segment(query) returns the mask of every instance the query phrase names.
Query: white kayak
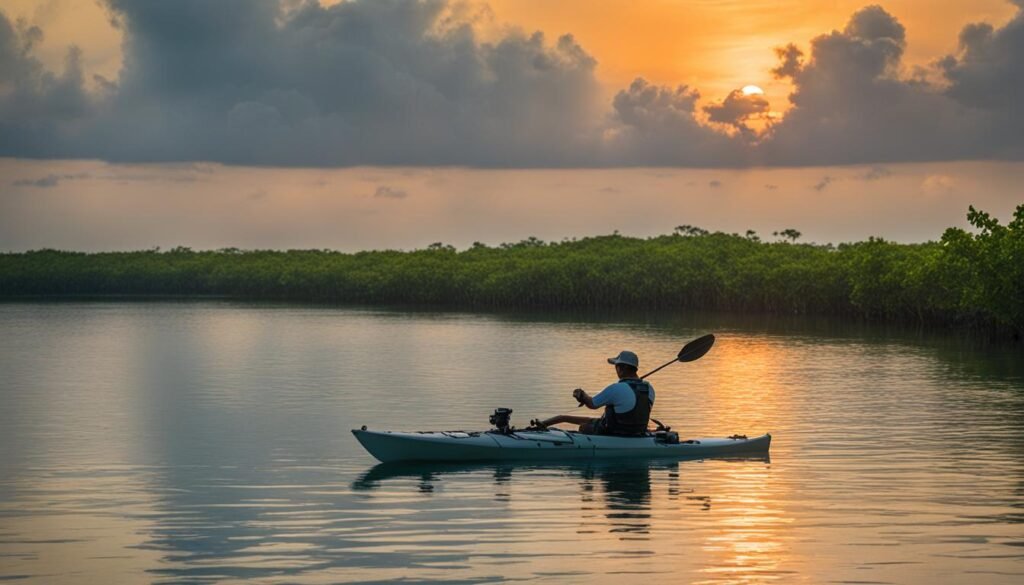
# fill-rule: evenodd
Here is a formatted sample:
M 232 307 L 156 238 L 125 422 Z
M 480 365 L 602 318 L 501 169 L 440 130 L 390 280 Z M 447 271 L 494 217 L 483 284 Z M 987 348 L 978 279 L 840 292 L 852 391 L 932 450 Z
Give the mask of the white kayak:
M 541 431 L 527 430 L 504 433 L 496 431 L 467 432 L 463 431 L 412 432 L 392 431 L 371 431 L 364 428 L 352 430 L 356 438 L 371 455 L 382 462 L 497 461 L 545 461 L 617 458 L 672 458 L 676 459 L 768 453 L 771 440 L 770 434 L 750 438 L 738 435 L 726 438 L 702 438 L 673 442 L 665 439 L 664 433 L 635 437 L 592 435 L 552 428 Z

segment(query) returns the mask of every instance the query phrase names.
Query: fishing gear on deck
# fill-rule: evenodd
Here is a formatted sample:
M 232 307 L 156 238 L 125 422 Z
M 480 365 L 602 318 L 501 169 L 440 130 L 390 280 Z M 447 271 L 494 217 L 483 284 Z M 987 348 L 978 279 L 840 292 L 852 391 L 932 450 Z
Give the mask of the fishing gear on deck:
M 510 420 L 513 410 L 509 408 L 497 408 L 489 418 L 490 424 L 494 425 L 495 429 L 502 434 L 507 435 L 511 433 L 513 429 L 510 425 Z

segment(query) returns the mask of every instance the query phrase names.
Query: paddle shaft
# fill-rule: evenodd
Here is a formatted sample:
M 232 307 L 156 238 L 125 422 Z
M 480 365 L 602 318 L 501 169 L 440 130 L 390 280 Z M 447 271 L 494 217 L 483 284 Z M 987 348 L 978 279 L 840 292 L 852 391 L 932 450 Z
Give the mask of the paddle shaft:
M 648 377 L 666 367 L 678 361 L 678 357 L 662 365 L 641 377 L 640 379 L 644 379 Z
M 644 379 L 650 376 L 664 368 L 676 362 L 690 361 L 694 361 L 706 354 L 714 343 L 715 339 L 714 335 L 708 334 L 692 341 L 688 343 L 681 349 L 676 358 L 662 365 L 641 377 L 640 379 Z M 582 407 L 585 403 L 581 401 L 576 408 Z

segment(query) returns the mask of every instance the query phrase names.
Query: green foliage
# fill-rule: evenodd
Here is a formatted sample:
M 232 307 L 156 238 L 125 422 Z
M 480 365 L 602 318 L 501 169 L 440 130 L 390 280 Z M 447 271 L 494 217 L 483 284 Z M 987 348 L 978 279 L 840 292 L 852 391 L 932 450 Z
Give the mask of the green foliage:
M 807 314 L 829 314 L 971 326 L 1020 334 L 1024 329 L 1024 208 L 1021 204 L 1008 226 L 972 207 L 967 217 L 978 233 L 950 227 L 938 242 L 904 245 L 875 238 L 838 246 L 795 243 L 801 234 L 791 228 L 778 233 L 786 241 L 763 243 L 754 232 L 727 234 L 684 225 L 670 235 L 641 239 L 613 235 L 549 242 L 534 238 L 494 247 L 477 243 L 463 252 L 441 242 L 410 252 L 388 250 L 346 254 L 327 250 L 249 251 L 232 248 L 199 252 L 189 248 L 89 254 L 51 250 L 0 255 L 0 296 L 70 295 L 221 295 L 249 298 L 368 303 L 418 303 L 476 307 L 649 307 Z
M 780 231 L 774 232 L 773 233 L 774 236 L 784 238 L 794 242 L 802 236 L 802 233 L 792 228 L 788 228 Z
M 1005 227 L 988 214 L 970 207 L 967 220 L 980 231 L 976 236 L 957 228 L 948 228 L 942 237 L 944 267 L 943 278 L 949 294 L 944 301 L 950 309 L 1001 324 L 1010 325 L 1018 331 L 1024 330 L 1024 204 L 1017 206 L 1012 220 Z

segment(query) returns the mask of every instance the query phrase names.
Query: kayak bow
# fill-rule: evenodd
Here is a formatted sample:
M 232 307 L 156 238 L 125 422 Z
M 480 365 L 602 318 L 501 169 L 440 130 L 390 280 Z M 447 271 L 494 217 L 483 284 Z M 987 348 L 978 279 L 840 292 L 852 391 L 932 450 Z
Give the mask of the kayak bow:
M 416 432 L 388 431 L 370 431 L 365 428 L 352 430 L 356 438 L 369 453 L 382 462 L 408 461 L 427 462 L 450 461 L 544 461 L 607 458 L 671 458 L 678 459 L 739 454 L 768 453 L 772 435 L 766 434 L 758 437 L 702 438 L 671 443 L 655 435 L 628 437 L 586 434 L 558 429 L 515 431 L 504 433 L 489 431 L 474 432 L 458 431 Z

